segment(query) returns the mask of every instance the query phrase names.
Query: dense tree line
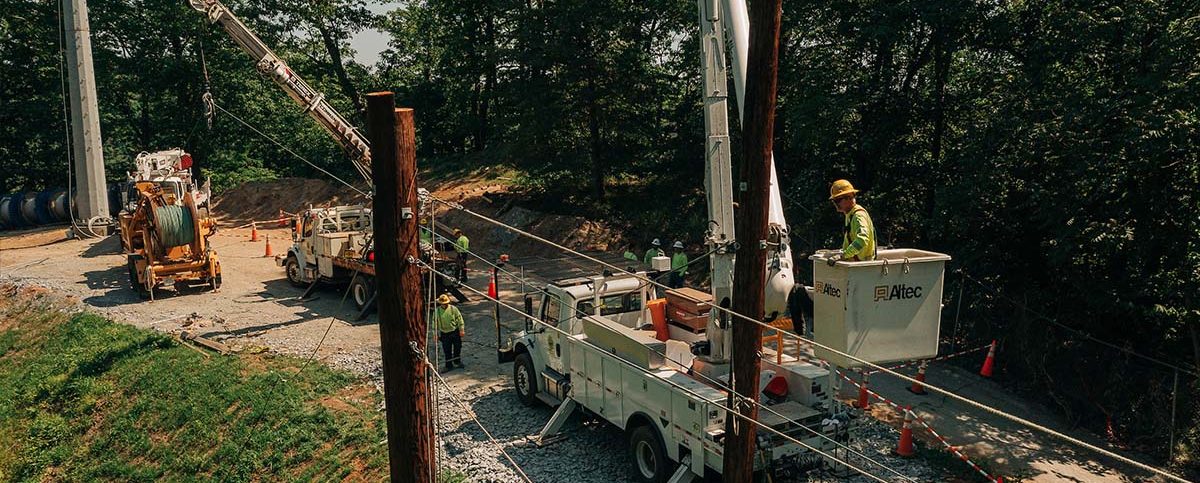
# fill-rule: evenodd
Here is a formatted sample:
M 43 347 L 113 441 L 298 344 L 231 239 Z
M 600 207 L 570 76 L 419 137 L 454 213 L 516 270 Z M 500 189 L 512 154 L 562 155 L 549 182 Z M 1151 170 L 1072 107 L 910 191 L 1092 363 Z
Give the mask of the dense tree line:
M 1166 455 L 1173 372 L 1086 339 L 1090 336 L 1194 370 L 1200 362 L 1200 153 L 1200 5 L 1193 1 L 982 2 L 965 0 L 821 2 L 797 0 L 785 4 L 776 152 L 797 254 L 836 244 L 840 221 L 825 199 L 829 181 L 846 176 L 859 185 L 885 245 L 925 247 L 954 255 L 947 281 L 947 307 L 955 307 L 964 282 L 961 315 L 945 317 L 947 338 L 1004 341 L 1008 382 L 1045 396 L 1079 423 L 1100 431 L 1112 420 L 1115 441 Z M 363 0 L 296 2 L 227 1 L 282 57 L 357 123 L 362 93 L 387 88 L 418 112 L 420 159 L 480 166 L 502 164 L 517 169 L 528 202 L 546 210 L 583 212 L 624 227 L 634 240 L 682 237 L 696 242 L 703 230 L 703 141 L 695 3 L 686 0 L 423 0 L 404 2 L 385 15 L 373 15 Z M 317 173 L 222 113 L 208 129 L 198 100 L 208 84 L 218 103 L 308 159 L 343 175 L 353 173 L 334 145 L 220 32 L 179 0 L 93 0 L 91 10 L 105 147 L 111 175 L 119 173 L 137 151 L 180 145 L 193 152 L 220 188 L 244 179 Z M 62 185 L 65 175 L 56 4 L 42 0 L 2 0 L 0 23 L 0 192 Z M 1199 442 L 1195 377 L 1182 375 L 1176 456 L 1194 466 Z M 361 65 L 347 40 L 364 28 L 383 29 L 392 38 L 378 65 Z

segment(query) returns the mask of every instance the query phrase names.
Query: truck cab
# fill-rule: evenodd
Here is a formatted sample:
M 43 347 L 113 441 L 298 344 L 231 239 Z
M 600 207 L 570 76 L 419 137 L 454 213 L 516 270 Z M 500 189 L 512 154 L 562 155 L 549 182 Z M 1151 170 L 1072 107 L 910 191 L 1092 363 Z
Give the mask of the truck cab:
M 371 210 L 362 206 L 338 206 L 327 208 L 311 208 L 302 212 L 293 220 L 292 233 L 293 243 L 286 255 L 276 258 L 277 265 L 285 267 L 287 279 L 294 285 L 305 286 L 318 279 L 329 281 L 349 280 L 352 273 L 334 264 L 334 258 L 364 255 L 372 229 L 371 222 Z
M 633 275 L 610 277 L 600 276 L 558 280 L 543 287 L 536 307 L 531 296 L 525 305 L 537 322 L 529 321 L 525 330 L 510 336 L 507 353 L 514 362 L 513 377 L 516 396 L 525 405 L 547 404 L 558 409 L 538 438 L 539 445 L 553 442 L 568 416 L 578 407 L 625 431 L 633 462 L 632 477 L 643 482 L 688 481 L 693 477 L 720 472 L 728 395 L 716 382 L 727 383 L 728 371 L 712 367 L 693 354 L 693 344 L 703 341 L 704 335 L 672 325 L 666 341 L 654 329 L 648 302 L 653 293 L 643 280 Z M 773 410 L 760 414 L 760 421 L 813 447 L 829 448 L 834 438 L 845 437 L 842 429 L 826 422 L 829 394 L 824 388 L 830 372 L 792 356 L 764 357 L 763 367 L 769 378 L 782 377 L 792 392 L 768 403 Z M 760 469 L 797 468 L 821 464 L 807 449 L 771 433 L 760 431 Z

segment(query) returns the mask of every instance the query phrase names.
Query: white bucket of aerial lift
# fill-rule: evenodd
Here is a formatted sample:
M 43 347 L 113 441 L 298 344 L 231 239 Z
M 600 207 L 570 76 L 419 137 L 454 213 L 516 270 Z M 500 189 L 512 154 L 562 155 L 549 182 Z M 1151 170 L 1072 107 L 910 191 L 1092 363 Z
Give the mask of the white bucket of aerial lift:
M 827 264 L 827 251 L 812 255 L 814 271 L 814 339 L 818 343 L 876 364 L 936 357 L 937 353 L 945 263 L 952 257 L 940 253 L 904 248 L 878 251 L 876 261 L 839 261 L 833 267 Z M 851 368 L 862 364 L 818 347 L 814 354 L 840 367 Z

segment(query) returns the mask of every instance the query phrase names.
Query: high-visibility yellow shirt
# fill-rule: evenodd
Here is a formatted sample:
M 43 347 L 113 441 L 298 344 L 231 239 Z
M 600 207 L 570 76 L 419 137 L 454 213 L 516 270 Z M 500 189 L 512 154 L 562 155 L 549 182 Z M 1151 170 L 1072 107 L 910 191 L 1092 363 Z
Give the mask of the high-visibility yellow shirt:
M 450 305 L 445 307 L 438 307 L 435 311 L 435 320 L 438 330 L 443 333 L 458 332 L 456 331 L 464 330 L 465 326 L 461 312 L 454 306 Z
M 656 248 L 651 248 L 645 253 L 644 257 L 643 262 L 648 265 L 651 263 L 652 258 L 660 256 L 666 256 L 662 249 Z
M 465 253 L 469 251 L 469 239 L 464 235 L 460 235 L 456 241 L 454 247 L 455 251 L 459 253 Z
M 866 209 L 856 204 L 850 211 L 845 214 L 845 225 L 842 249 L 844 259 L 860 261 L 874 260 L 876 256 L 876 239 L 873 223 Z
M 428 229 L 424 227 L 420 227 L 419 230 L 420 235 L 419 240 L 422 243 L 429 244 L 433 244 L 433 238 L 432 234 Z
M 687 272 L 688 258 L 686 254 L 682 252 L 677 252 L 672 255 L 671 262 L 671 270 L 681 275 L 685 275 Z

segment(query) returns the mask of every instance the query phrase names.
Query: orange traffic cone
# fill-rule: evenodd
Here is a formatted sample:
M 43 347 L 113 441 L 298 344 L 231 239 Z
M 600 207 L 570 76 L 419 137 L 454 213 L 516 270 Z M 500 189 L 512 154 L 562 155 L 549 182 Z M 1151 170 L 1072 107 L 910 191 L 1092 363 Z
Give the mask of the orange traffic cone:
M 266 236 L 265 250 L 264 257 L 270 257 L 273 255 L 272 250 L 271 243 L 270 245 L 269 235 Z
M 257 242 L 258 240 L 258 233 L 256 225 L 256 222 L 252 222 L 251 229 L 250 241 L 253 242 Z
M 867 386 L 868 386 L 867 376 L 864 373 L 862 382 L 859 388 L 858 400 L 854 406 L 860 409 L 865 409 L 869 407 L 869 395 Z
M 894 450 L 894 454 L 903 457 L 912 457 L 915 453 L 913 442 L 912 427 L 913 415 L 911 411 L 911 407 L 905 407 L 905 418 L 901 428 L 901 432 L 897 448 Z
M 496 299 L 498 295 L 496 284 L 494 279 L 488 281 L 489 283 L 487 293 L 489 298 Z
M 994 361 L 997 342 L 993 340 L 986 358 L 979 374 L 984 377 L 992 377 L 993 373 Z
M 923 361 L 919 366 L 918 372 L 915 377 L 916 380 L 908 390 L 915 395 L 925 395 L 928 393 L 924 390 L 922 382 L 923 384 L 926 379 L 926 373 L 927 363 Z

